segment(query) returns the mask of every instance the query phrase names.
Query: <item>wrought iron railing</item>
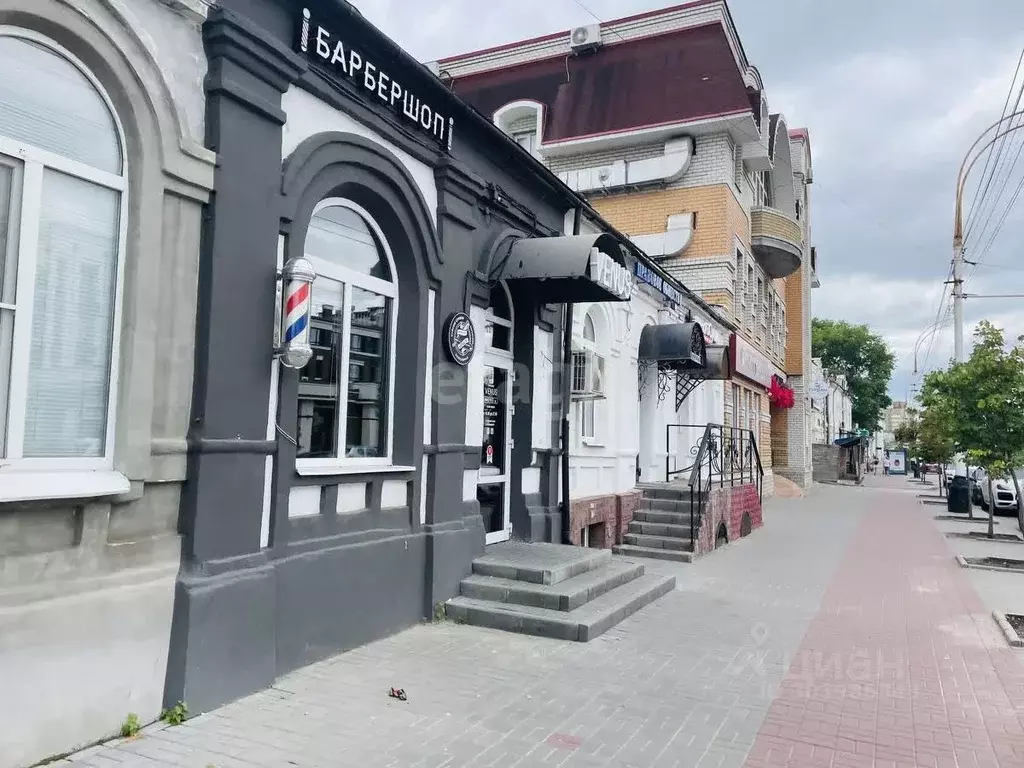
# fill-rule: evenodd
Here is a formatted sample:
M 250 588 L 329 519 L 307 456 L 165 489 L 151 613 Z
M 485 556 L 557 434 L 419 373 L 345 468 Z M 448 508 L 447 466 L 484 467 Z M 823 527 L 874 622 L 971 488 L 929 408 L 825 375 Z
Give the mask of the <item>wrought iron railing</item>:
M 670 424 L 666 428 L 666 455 L 665 482 L 671 482 L 676 477 L 683 476 L 689 487 L 691 504 L 690 529 L 691 548 L 695 548 L 705 505 L 712 488 L 750 484 L 756 485 L 759 500 L 763 502 L 763 481 L 764 471 L 755 436 L 752 430 L 715 424 L 699 425 Z M 684 466 L 673 468 L 673 461 L 678 461 L 681 454 Z M 684 451 L 678 450 L 682 443 Z

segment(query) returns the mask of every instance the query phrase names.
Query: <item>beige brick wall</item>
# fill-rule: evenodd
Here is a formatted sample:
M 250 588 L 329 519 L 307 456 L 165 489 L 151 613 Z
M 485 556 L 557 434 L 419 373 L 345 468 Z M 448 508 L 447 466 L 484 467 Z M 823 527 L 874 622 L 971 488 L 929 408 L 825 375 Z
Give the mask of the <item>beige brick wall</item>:
M 597 211 L 620 231 L 630 235 L 652 234 L 665 231 L 669 215 L 685 212 L 696 212 L 696 225 L 691 243 L 685 252 L 684 259 L 726 255 L 733 253 L 732 238 L 734 232 L 749 243 L 747 217 L 726 184 L 698 187 L 633 193 L 592 198 L 591 202 Z
M 754 209 L 751 213 L 751 231 L 756 235 L 772 237 L 796 244 L 802 244 L 803 238 L 800 224 L 780 213 L 774 211 L 762 209 Z
M 804 266 L 785 279 L 786 314 L 787 330 L 785 370 L 787 374 L 797 376 L 803 375 L 804 369 L 804 304 L 805 298 L 803 289 L 804 281 Z

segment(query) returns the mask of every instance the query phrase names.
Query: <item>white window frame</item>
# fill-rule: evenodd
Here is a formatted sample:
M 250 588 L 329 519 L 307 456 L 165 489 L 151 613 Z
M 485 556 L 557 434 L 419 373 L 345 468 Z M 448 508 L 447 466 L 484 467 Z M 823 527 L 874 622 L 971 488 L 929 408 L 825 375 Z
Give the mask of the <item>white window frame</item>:
M 10 473 L 30 472 L 38 492 L 22 491 L 19 498 L 58 498 L 78 495 L 69 483 L 82 486 L 82 496 L 97 496 L 128 491 L 128 482 L 122 475 L 113 472 L 117 418 L 117 396 L 120 379 L 120 353 L 126 241 L 129 209 L 128 156 L 124 130 L 113 103 L 99 81 L 81 61 L 62 46 L 47 37 L 19 27 L 0 26 L 0 37 L 14 37 L 35 43 L 64 58 L 88 80 L 109 111 L 120 151 L 121 175 L 100 170 L 49 151 L 0 135 L 0 154 L 21 162 L 20 219 L 18 226 L 16 295 L 10 383 L 6 405 L 8 409 L 5 453 L 0 462 L 0 502 L 9 498 L 3 488 Z M 44 169 L 50 169 L 116 191 L 118 195 L 118 225 L 108 384 L 107 418 L 103 455 L 98 457 L 23 458 L 24 432 L 28 393 L 28 377 Z M 41 472 L 61 473 L 48 488 L 49 478 L 40 477 Z M 91 473 L 109 471 L 108 481 L 101 482 Z M 84 473 L 76 483 L 71 473 Z
M 581 443 L 590 446 L 598 446 L 602 444 L 598 428 L 599 418 L 597 402 L 606 398 L 606 393 L 602 393 L 602 397 L 589 397 L 577 399 L 577 432 Z M 574 340 L 573 351 L 574 356 L 572 363 L 574 368 L 576 352 L 585 354 L 595 367 L 599 365 L 606 373 L 607 369 L 604 356 L 598 352 L 597 325 L 589 309 L 584 315 L 581 335 Z M 594 334 L 594 340 L 586 338 L 586 323 L 589 318 Z M 591 415 L 591 434 L 587 434 L 586 426 L 588 407 Z M 587 375 L 592 377 L 593 372 L 588 370 Z M 575 376 L 574 369 L 571 374 Z
M 310 219 L 326 208 L 335 207 L 346 208 L 360 216 L 378 239 L 388 263 L 392 281 L 386 281 L 349 268 L 307 255 L 317 274 L 343 283 L 342 356 L 339 367 L 339 376 L 344 379 L 339 383 L 337 429 L 338 458 L 296 458 L 296 471 L 300 474 L 316 475 L 393 468 L 394 432 L 394 393 L 398 312 L 399 314 L 398 274 L 390 246 L 379 225 L 365 208 L 346 198 L 332 197 L 320 201 L 314 208 Z M 352 290 L 356 286 L 386 297 L 391 301 L 387 333 L 388 354 L 386 391 L 387 423 L 385 435 L 386 452 L 382 457 L 344 457 L 346 443 L 348 396 L 348 375 L 351 346 L 351 320 Z

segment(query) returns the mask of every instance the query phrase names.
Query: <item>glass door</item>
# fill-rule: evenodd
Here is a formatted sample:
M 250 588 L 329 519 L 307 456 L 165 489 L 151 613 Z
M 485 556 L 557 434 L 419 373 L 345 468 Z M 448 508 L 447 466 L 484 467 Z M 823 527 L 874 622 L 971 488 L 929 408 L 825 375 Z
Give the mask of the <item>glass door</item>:
M 510 403 L 511 381 L 511 360 L 489 354 L 485 360 L 483 387 L 483 429 L 480 467 L 477 496 L 485 528 L 487 544 L 508 540 L 511 533 L 509 513 L 509 492 L 511 433 L 511 412 Z

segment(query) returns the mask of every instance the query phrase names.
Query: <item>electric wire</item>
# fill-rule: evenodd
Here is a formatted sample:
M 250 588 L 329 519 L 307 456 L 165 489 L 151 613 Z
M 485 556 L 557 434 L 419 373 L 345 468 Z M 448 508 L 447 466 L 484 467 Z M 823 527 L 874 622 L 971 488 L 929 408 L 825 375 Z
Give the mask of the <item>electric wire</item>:
M 965 242 L 973 229 L 975 219 L 973 215 L 976 207 L 980 212 L 984 207 L 987 195 L 996 171 L 1007 137 L 1003 136 L 998 143 L 998 146 L 992 145 L 987 153 L 978 188 L 981 192 L 975 195 L 969 208 L 966 219 Z M 1023 91 L 1018 90 L 1014 110 L 1008 110 L 1024 57 L 1024 49 L 1022 49 L 1007 94 L 1001 113 L 1001 119 L 1017 111 Z M 992 172 L 985 181 L 991 164 Z M 1021 87 L 1024 88 L 1024 80 Z

